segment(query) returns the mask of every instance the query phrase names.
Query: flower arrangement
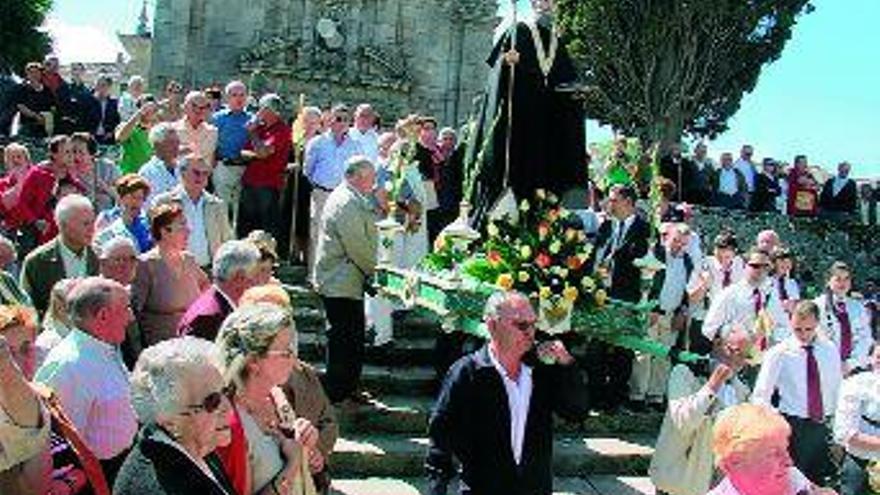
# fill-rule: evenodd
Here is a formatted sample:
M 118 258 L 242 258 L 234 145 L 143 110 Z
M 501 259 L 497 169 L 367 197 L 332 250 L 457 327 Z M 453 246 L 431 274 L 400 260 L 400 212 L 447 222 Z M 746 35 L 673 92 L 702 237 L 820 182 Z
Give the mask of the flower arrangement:
M 559 204 L 559 199 L 552 193 L 538 190 L 533 201 L 522 200 L 518 206 L 518 223 L 511 222 L 508 217 L 490 222 L 487 226 L 481 245 L 470 255 L 442 238 L 435 244 L 435 252 L 427 257 L 423 266 L 432 272 L 458 265 L 463 274 L 479 281 L 494 285 L 504 290 L 517 290 L 539 302 L 542 320 L 539 325 L 545 329 L 553 328 L 565 323 L 575 306 L 593 308 L 604 306 L 608 298 L 604 289 L 598 286 L 587 263 L 593 248 L 587 241 L 578 218 Z

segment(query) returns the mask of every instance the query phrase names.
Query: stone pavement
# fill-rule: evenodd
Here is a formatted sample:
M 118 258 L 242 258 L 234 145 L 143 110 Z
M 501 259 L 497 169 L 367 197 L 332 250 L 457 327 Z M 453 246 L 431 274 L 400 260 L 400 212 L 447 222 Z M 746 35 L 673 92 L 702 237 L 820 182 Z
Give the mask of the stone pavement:
M 368 350 L 362 385 L 377 398 L 370 405 L 339 412 L 341 434 L 332 458 L 333 494 L 340 495 L 414 495 L 426 492 L 423 465 L 427 445 L 426 430 L 428 415 L 433 402 L 434 371 L 432 367 L 434 338 L 439 328 L 428 316 L 413 313 L 395 324 L 395 347 L 386 353 Z M 622 495 L 655 494 L 645 475 L 661 419 L 657 414 L 632 415 L 615 417 L 597 414 L 578 424 L 558 422 L 554 450 L 554 493 L 558 495 Z M 303 270 L 298 267 L 284 267 L 278 276 L 287 284 L 292 297 L 299 334 L 300 358 L 323 370 L 323 353 L 322 332 L 324 321 L 319 298 L 305 287 Z

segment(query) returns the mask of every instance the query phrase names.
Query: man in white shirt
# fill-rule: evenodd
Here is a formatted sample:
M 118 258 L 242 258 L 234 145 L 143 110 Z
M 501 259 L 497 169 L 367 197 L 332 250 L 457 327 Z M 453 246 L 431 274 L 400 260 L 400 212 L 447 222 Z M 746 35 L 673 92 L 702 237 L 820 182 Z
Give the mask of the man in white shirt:
M 189 230 L 188 249 L 194 256 L 199 265 L 206 269 L 211 266 L 214 255 L 222 244 L 234 238 L 228 215 L 224 214 L 228 208 L 223 200 L 205 190 L 212 171 L 210 166 L 204 159 L 194 156 L 187 156 L 182 159 L 179 168 L 182 183 L 171 190 L 156 197 L 153 206 L 174 201 L 180 203 L 183 208 Z
M 200 91 L 192 91 L 186 95 L 183 108 L 184 116 L 178 121 L 173 124 L 180 139 L 182 155 L 192 154 L 202 158 L 210 165 L 214 165 L 218 136 L 218 131 L 216 127 L 208 123 L 206 119 L 211 113 L 211 105 L 204 93 Z
M 77 283 L 68 296 L 69 314 L 75 327 L 49 354 L 35 376 L 35 381 L 43 383 L 54 390 L 65 411 L 88 446 L 101 462 L 107 480 L 111 484 L 134 439 L 138 426 L 130 400 L 129 376 L 121 357 L 118 346 L 125 339 L 126 329 L 133 318 L 129 303 L 130 296 L 127 289 L 117 282 L 101 277 L 89 277 Z
M 740 158 L 734 163 L 734 167 L 742 173 L 746 180 L 749 193 L 754 192 L 755 178 L 757 174 L 757 169 L 752 159 L 753 153 L 753 147 L 750 145 L 743 145 L 740 152 Z
M 536 316 L 527 297 L 515 292 L 499 292 L 490 297 L 486 305 L 485 320 L 491 337 L 489 343 L 478 351 L 463 357 L 454 364 L 447 375 L 429 423 L 430 448 L 426 462 L 431 495 L 446 495 L 450 480 L 458 473 L 453 463 L 453 456 L 461 463 L 461 493 L 498 494 L 527 493 L 531 495 L 550 495 L 552 491 L 552 456 L 553 412 L 569 419 L 580 419 L 588 414 L 585 380 L 561 341 L 544 342 L 536 348 L 537 361 L 526 358 L 534 346 Z
M 179 184 L 180 177 L 178 167 L 178 160 L 180 152 L 180 138 L 172 123 L 160 123 L 150 129 L 149 139 L 154 151 L 154 156 L 142 166 L 138 173 L 150 184 L 150 193 L 144 204 L 150 207 L 155 197 L 172 189 Z
M 788 318 L 778 298 L 777 293 L 767 276 L 770 266 L 770 259 L 766 252 L 754 249 L 747 255 L 745 277 L 737 283 L 724 289 L 712 300 L 703 324 L 703 335 L 710 340 L 714 339 L 718 333 L 733 325 L 742 325 L 756 340 L 756 348 L 759 353 L 771 345 L 786 339 L 790 334 Z
M 819 307 L 812 301 L 801 301 L 794 309 L 791 319 L 793 335 L 770 349 L 765 355 L 754 388 L 751 402 L 771 406 L 774 394 L 778 394 L 778 410 L 786 418 L 792 429 L 790 449 L 795 466 L 814 483 L 821 484 L 832 471 L 829 448 L 830 433 L 827 421 L 834 414 L 842 375 L 840 356 L 832 343 L 823 337 L 817 337 L 819 318 Z
M 357 106 L 354 115 L 354 124 L 349 130 L 349 136 L 360 144 L 362 153 L 375 163 L 378 158 L 378 134 L 376 130 L 376 117 L 375 112 L 371 105 L 365 103 Z
M 680 333 L 687 330 L 687 301 L 686 288 L 689 280 L 695 273 L 693 261 L 685 249 L 684 242 L 686 225 L 669 223 L 661 226 L 663 244 L 654 249 L 655 256 L 666 266 L 654 276 L 650 299 L 658 301 L 650 316 L 649 337 L 670 347 L 676 343 Z M 643 409 L 646 404 L 661 411 L 670 367 L 669 360 L 644 353 L 637 353 L 633 363 L 633 368 L 630 380 L 630 406 L 636 410 Z

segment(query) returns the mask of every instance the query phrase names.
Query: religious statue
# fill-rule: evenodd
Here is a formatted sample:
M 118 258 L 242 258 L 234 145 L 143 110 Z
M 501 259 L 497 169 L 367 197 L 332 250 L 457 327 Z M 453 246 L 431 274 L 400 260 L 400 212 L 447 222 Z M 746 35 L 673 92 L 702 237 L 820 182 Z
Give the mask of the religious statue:
M 499 207 L 501 202 L 514 203 L 519 199 L 533 199 L 536 188 L 551 191 L 559 195 L 574 187 L 586 187 L 587 172 L 583 107 L 574 97 L 576 72 L 553 17 L 553 0 L 531 0 L 535 18 L 514 23 L 495 45 L 487 61 L 492 67 L 482 103 L 479 108 L 477 128 L 471 137 L 469 163 L 476 159 L 475 184 L 471 198 L 477 224 L 483 223 L 490 211 Z

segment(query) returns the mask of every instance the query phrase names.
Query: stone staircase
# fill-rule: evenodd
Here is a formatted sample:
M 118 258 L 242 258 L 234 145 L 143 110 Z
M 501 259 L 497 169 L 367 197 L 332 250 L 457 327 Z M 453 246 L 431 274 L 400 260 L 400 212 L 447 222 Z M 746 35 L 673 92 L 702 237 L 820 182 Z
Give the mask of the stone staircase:
M 435 374 L 432 365 L 437 326 L 429 317 L 416 311 L 395 323 L 395 347 L 387 352 L 368 350 L 362 381 L 364 387 L 377 398 L 372 404 L 354 410 L 338 411 L 341 431 L 332 460 L 333 493 L 339 495 L 415 495 L 426 492 L 423 464 L 427 446 L 426 429 L 435 383 Z M 578 424 L 559 422 L 556 426 L 553 467 L 555 493 L 579 495 L 621 495 L 654 494 L 654 489 L 645 476 L 661 418 L 657 413 L 611 417 L 597 414 Z M 300 358 L 323 370 L 323 328 L 325 324 L 319 298 L 305 286 L 303 267 L 282 267 L 278 275 L 290 288 L 299 334 Z

